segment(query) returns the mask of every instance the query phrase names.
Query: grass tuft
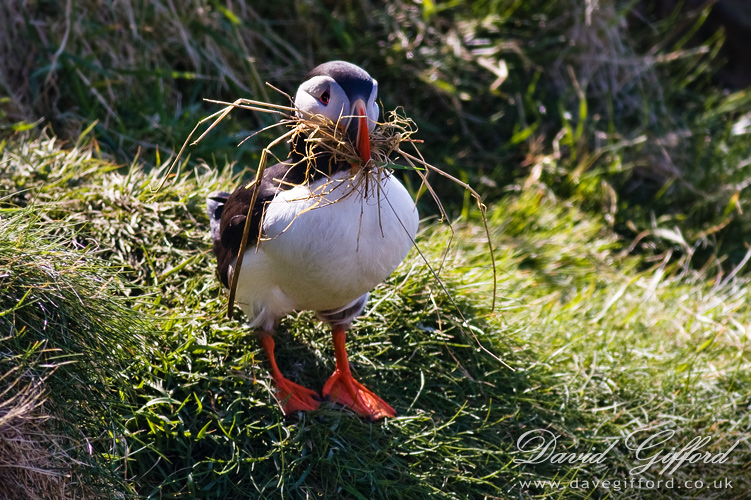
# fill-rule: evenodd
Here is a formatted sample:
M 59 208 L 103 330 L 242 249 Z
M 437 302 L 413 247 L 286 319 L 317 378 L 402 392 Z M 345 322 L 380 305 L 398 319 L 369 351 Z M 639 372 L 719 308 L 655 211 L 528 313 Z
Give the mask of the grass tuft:
M 137 365 L 131 363 L 154 343 L 147 327 L 123 302 L 114 267 L 86 254 L 87 249 L 71 246 L 68 239 L 54 233 L 68 233 L 74 226 L 66 221 L 46 222 L 34 205 L 25 209 L 5 210 L 0 221 L 0 279 L 3 291 L 0 295 L 0 351 L 0 371 L 4 374 L 0 382 L 0 435 L 4 436 L 0 450 L 0 474 L 8 498 L 114 498 L 127 491 L 122 473 L 123 461 L 108 459 L 119 455 L 115 451 L 123 442 L 123 427 L 110 416 L 127 412 L 133 395 L 129 379 Z

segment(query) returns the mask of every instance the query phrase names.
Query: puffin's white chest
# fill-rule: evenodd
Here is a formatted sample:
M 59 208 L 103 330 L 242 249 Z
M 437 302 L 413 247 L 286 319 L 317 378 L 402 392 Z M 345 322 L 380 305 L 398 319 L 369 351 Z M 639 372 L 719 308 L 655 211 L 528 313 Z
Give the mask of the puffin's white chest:
M 391 175 L 383 174 L 379 180 L 372 178 L 367 182 L 348 173 L 340 173 L 332 178 L 319 181 L 308 186 L 299 186 L 281 193 L 267 206 L 263 226 L 264 240 L 259 244 L 271 268 L 267 270 L 275 285 L 290 299 L 296 309 L 326 310 L 343 306 L 367 292 L 387 278 L 406 256 L 414 240 L 418 224 L 418 215 L 413 201 L 402 184 Z

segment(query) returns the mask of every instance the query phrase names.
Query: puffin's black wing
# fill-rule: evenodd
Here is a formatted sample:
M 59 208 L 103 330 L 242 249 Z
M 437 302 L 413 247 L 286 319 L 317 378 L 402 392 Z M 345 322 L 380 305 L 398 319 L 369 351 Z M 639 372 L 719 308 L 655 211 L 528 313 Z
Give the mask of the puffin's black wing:
M 248 211 L 255 189 L 260 189 L 251 213 L 251 224 L 247 246 L 254 245 L 259 236 L 265 205 L 280 192 L 302 184 L 323 178 L 350 167 L 346 162 L 335 162 L 329 152 L 315 151 L 312 157 L 308 156 L 311 152 L 306 150 L 305 135 L 297 135 L 293 140 L 290 155 L 287 160 L 265 168 L 260 185 L 247 187 L 251 181 L 243 182 L 230 196 L 225 192 L 214 193 L 207 198 L 207 209 L 211 222 L 211 230 L 214 252 L 217 258 L 217 273 L 224 285 L 229 287 L 229 267 L 234 264 L 240 247 Z
M 250 181 L 244 182 L 230 194 L 223 192 L 212 193 L 207 200 L 207 211 L 210 218 L 213 250 L 217 258 L 217 274 L 225 286 L 229 287 L 229 267 L 234 264 L 240 248 L 246 220 L 255 189 L 259 190 L 255 203 L 251 212 L 251 223 L 247 246 L 255 245 L 260 233 L 263 214 L 266 204 L 274 198 L 278 192 L 286 190 L 305 181 L 303 169 L 302 175 L 290 163 L 282 162 L 265 168 L 261 184 L 248 187 Z

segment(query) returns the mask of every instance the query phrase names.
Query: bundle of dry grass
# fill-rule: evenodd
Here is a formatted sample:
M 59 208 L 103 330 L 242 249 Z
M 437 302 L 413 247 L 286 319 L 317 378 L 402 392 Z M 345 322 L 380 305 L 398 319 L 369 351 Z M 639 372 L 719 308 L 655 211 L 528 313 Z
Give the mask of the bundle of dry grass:
M 402 148 L 402 144 L 414 145 L 419 142 L 411 137 L 416 133 L 417 128 L 413 121 L 396 110 L 389 112 L 386 121 L 378 123 L 374 131 L 370 136 L 371 152 L 371 160 L 364 166 L 355 147 L 340 127 L 338 122 L 334 122 L 323 116 L 306 113 L 294 107 L 278 105 L 246 99 L 239 99 L 232 103 L 207 99 L 208 102 L 225 105 L 224 109 L 200 121 L 191 135 L 205 122 L 213 120 L 211 124 L 191 145 L 198 143 L 235 108 L 274 114 L 280 116 L 280 121 L 249 136 L 246 140 L 270 128 L 281 126 L 288 127 L 288 131 L 273 141 L 264 149 L 259 168 L 261 175 L 266 165 L 267 156 L 271 153 L 271 148 L 285 141 L 291 142 L 298 136 L 304 137 L 306 145 L 306 158 L 311 164 L 318 153 L 330 153 L 334 161 L 345 162 L 372 172 L 388 167 L 407 168 L 419 171 L 432 170 L 447 176 L 462 184 L 468 190 L 469 186 L 428 164 L 415 146 L 415 154 L 408 154 Z M 402 154 L 410 167 L 400 167 L 392 162 L 390 156 L 394 153 Z M 172 164 L 176 164 L 190 140 L 190 135 Z M 357 117 L 341 116 L 340 121 Z M 422 176 L 425 181 L 427 176 Z
M 84 485 L 72 480 L 70 464 L 75 461 L 65 451 L 63 444 L 68 439 L 51 431 L 49 424 L 51 417 L 44 404 L 44 395 L 45 379 L 36 378 L 25 372 L 17 365 L 0 376 L 0 412 L 0 483 L 3 487 L 3 498 L 31 500 L 81 498 L 89 497 L 89 493 Z

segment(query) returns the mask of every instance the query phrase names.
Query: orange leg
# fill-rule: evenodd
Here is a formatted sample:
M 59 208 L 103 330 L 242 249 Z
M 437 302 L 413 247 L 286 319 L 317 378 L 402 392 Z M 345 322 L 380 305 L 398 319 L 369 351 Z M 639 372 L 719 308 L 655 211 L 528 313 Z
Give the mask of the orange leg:
M 333 327 L 332 336 L 335 350 L 336 364 L 335 372 L 328 380 L 323 389 L 323 396 L 343 405 L 351 408 L 364 418 L 373 421 L 386 417 L 395 417 L 396 413 L 391 406 L 361 384 L 353 379 L 348 362 L 348 358 L 345 347 L 346 330 L 342 327 Z
M 274 353 L 275 343 L 271 334 L 263 332 L 258 335 L 259 340 L 265 351 L 268 357 L 271 368 L 270 372 L 277 390 L 276 396 L 282 405 L 284 414 L 288 415 L 296 411 L 309 411 L 318 409 L 320 400 L 319 395 L 315 392 L 292 382 L 283 376 L 276 363 Z

